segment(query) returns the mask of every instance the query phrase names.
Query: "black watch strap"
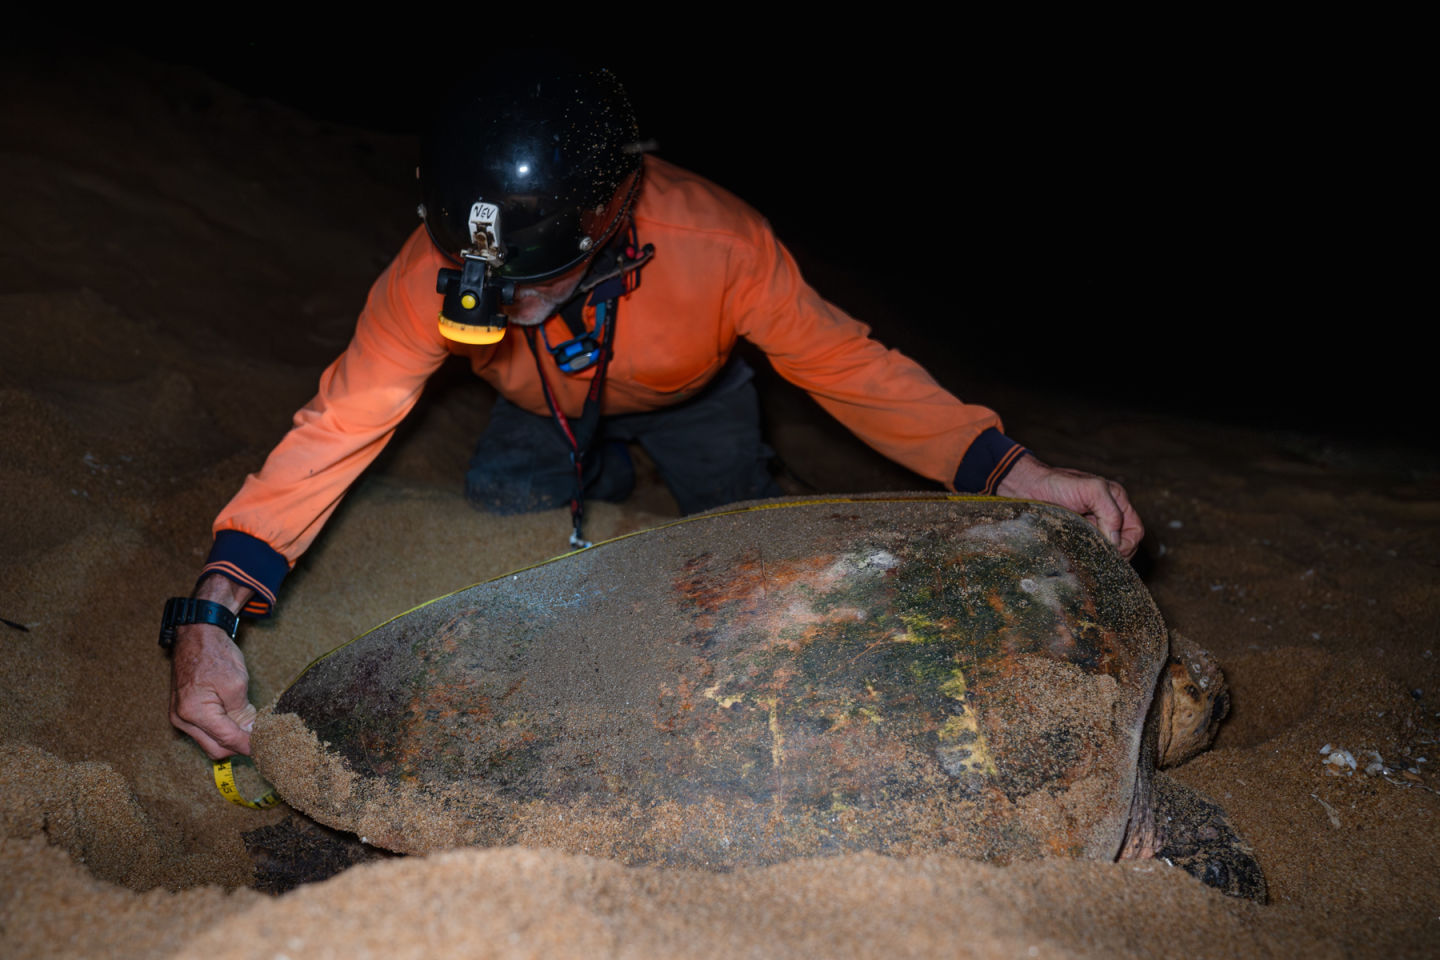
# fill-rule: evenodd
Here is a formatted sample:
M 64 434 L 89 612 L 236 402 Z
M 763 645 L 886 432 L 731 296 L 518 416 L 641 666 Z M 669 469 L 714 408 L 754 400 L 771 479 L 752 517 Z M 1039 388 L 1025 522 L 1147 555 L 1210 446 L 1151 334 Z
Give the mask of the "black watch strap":
M 238 633 L 239 617 L 223 605 L 209 600 L 176 597 L 166 601 L 159 638 L 159 645 L 168 651 L 175 643 L 177 626 L 200 623 L 214 625 L 224 629 L 233 640 Z

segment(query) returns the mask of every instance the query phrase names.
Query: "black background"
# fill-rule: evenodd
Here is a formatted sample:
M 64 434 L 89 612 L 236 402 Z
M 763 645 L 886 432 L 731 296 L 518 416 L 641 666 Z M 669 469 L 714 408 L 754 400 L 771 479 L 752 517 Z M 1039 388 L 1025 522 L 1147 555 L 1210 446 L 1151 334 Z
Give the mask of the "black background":
M 1407 226 L 1417 201 L 1406 184 L 1413 137 L 1393 102 L 1358 82 L 1355 65 L 1329 51 L 1307 58 L 1269 44 L 1213 46 L 1160 34 L 1146 44 L 1077 42 L 1013 32 L 876 50 L 748 40 L 697 49 L 620 48 L 511 49 L 486 61 L 493 65 L 578 54 L 619 73 L 660 155 L 728 187 L 766 215 L 824 293 L 857 312 L 883 303 L 883 316 L 863 313 L 885 339 L 926 361 L 939 355 L 1023 388 L 1117 400 L 1141 409 L 1429 446 L 1431 351 L 1424 338 L 1434 306 L 1408 293 L 1425 267 Z M 135 42 L 145 56 L 193 65 L 248 94 L 276 99 L 319 119 L 393 133 L 417 133 L 425 105 L 454 85 L 476 82 L 475 58 L 439 54 L 435 44 L 370 39 L 359 45 L 269 39 L 183 45 Z

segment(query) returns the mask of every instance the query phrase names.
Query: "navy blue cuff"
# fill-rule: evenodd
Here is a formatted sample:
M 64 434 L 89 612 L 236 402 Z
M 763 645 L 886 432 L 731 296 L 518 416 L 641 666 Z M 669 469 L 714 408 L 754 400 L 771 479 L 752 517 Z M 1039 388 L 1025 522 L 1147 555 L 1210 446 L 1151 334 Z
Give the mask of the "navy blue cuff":
M 1007 437 L 994 427 L 985 430 L 973 441 L 963 457 L 955 476 L 954 483 L 956 491 L 993 495 L 995 490 L 1023 454 L 1027 452 L 1026 448 Z
M 253 617 L 268 616 L 271 612 L 279 588 L 290 568 L 288 560 L 262 540 L 237 530 L 221 530 L 217 534 L 201 576 L 217 573 L 239 584 L 252 588 L 256 592 L 239 612 Z

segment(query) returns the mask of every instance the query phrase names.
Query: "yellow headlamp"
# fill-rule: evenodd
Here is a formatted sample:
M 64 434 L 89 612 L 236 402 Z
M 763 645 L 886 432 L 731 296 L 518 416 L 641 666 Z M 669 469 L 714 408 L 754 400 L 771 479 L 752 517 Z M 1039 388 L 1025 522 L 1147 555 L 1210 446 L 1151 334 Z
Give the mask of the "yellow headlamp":
M 462 270 L 442 268 L 437 276 L 437 292 L 445 296 L 438 318 L 439 332 L 448 339 L 467 344 L 487 345 L 499 342 L 504 336 L 507 318 L 495 309 L 497 299 L 502 303 L 513 302 L 514 283 L 487 276 L 489 265 L 485 259 L 466 253 Z

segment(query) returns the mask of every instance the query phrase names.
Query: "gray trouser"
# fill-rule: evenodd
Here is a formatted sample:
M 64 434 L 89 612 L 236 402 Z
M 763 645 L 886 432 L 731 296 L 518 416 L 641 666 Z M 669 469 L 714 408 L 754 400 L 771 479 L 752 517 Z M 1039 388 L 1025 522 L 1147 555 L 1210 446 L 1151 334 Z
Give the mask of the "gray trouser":
M 683 513 L 689 514 L 740 500 L 781 495 L 768 470 L 773 451 L 761 440 L 758 401 L 748 364 L 734 356 L 702 393 L 684 403 L 654 411 L 605 417 L 588 455 L 585 473 L 585 498 L 617 502 L 626 499 L 634 486 L 634 470 L 625 444 L 636 441 L 654 461 Z M 496 514 L 515 514 L 563 506 L 569 502 L 575 485 L 569 446 L 553 419 L 526 412 L 503 398 L 497 398 L 488 425 L 480 438 L 466 476 L 466 495 L 473 506 Z

